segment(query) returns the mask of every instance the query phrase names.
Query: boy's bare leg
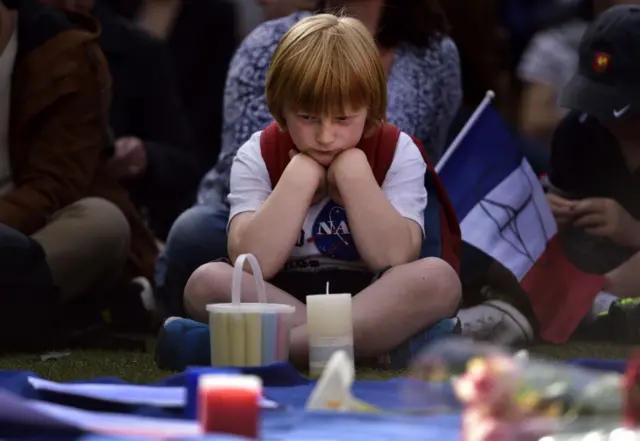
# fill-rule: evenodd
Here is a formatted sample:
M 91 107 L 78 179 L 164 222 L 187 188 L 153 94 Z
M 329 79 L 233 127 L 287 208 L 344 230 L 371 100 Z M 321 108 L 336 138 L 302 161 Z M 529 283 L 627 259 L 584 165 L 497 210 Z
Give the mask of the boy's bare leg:
M 201 266 L 192 274 L 186 285 L 184 295 L 184 304 L 186 312 L 194 319 L 203 322 L 208 322 L 208 315 L 205 305 L 215 303 L 231 303 L 231 295 L 232 281 L 234 268 L 229 264 L 222 262 L 213 262 Z M 270 284 L 265 282 L 267 302 L 271 303 L 286 304 L 296 308 L 292 318 L 292 326 L 297 327 L 306 323 L 306 306 L 294 297 Z M 242 276 L 242 289 L 241 298 L 243 302 L 258 302 L 258 297 L 253 275 L 245 272 Z
M 373 284 L 358 294 L 353 302 L 354 348 L 357 359 L 374 357 L 391 350 L 437 321 L 455 314 L 461 300 L 461 283 L 455 271 L 443 260 L 435 258 L 427 258 L 390 269 Z M 185 310 L 195 319 L 206 323 L 208 318 L 205 308 L 209 303 L 226 303 L 231 301 L 231 292 L 233 269 L 229 264 L 216 262 L 201 266 L 190 278 L 185 289 Z M 291 356 L 294 363 L 303 365 L 308 362 L 308 336 L 306 326 L 306 306 L 292 296 L 270 284 L 265 282 L 268 302 L 288 304 L 295 307 L 291 340 Z M 242 299 L 246 302 L 257 302 L 257 297 L 253 275 L 244 272 Z
M 422 330 L 442 319 L 454 316 L 461 300 L 461 284 L 457 274 L 446 262 L 437 258 L 427 258 L 392 268 L 373 284 L 358 294 L 353 301 L 354 354 L 357 359 L 365 359 L 377 356 L 392 350 Z M 302 325 L 292 330 L 291 341 L 291 357 L 295 364 L 304 364 L 308 362 L 308 338 L 306 325 Z

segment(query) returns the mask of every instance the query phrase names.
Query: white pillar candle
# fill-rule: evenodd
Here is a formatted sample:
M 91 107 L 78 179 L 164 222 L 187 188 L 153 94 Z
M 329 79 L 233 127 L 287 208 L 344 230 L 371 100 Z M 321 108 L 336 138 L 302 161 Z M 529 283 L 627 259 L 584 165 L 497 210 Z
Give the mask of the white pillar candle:
M 310 373 L 311 377 L 319 377 L 334 352 L 344 350 L 353 362 L 353 332 L 352 309 L 352 294 L 322 294 L 320 295 L 310 295 L 306 297 L 307 309 L 307 324 L 309 340 L 309 351 Z

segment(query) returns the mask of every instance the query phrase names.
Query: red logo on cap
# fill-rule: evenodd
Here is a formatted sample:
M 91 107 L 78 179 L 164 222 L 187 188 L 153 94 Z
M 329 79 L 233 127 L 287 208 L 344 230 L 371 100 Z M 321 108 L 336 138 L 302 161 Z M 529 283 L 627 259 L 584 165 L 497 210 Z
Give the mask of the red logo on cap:
M 595 72 L 601 73 L 607 71 L 609 67 L 611 59 L 611 55 L 607 53 L 603 52 L 597 52 L 594 57 L 593 63 L 592 67 Z

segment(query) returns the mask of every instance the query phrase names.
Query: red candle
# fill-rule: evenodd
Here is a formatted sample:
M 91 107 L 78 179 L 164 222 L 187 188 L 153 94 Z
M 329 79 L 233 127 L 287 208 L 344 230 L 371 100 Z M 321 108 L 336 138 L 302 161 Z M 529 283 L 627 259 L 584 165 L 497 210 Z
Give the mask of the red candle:
M 258 435 L 259 417 L 259 404 L 262 393 L 262 383 L 260 378 L 254 376 L 232 375 L 221 375 L 212 374 L 200 376 L 198 384 L 198 416 L 201 428 L 206 433 L 223 433 L 256 439 Z

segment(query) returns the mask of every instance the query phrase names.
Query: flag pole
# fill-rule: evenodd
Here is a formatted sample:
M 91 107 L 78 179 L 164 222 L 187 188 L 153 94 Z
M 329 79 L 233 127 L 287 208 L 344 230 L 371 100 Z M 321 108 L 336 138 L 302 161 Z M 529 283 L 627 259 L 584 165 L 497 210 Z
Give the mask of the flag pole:
M 445 153 L 437 164 L 435 168 L 436 173 L 440 173 L 453 153 L 455 152 L 465 137 L 480 117 L 482 113 L 492 102 L 496 94 L 491 90 L 486 92 L 486 94 L 482 101 L 475 110 L 448 148 Z

